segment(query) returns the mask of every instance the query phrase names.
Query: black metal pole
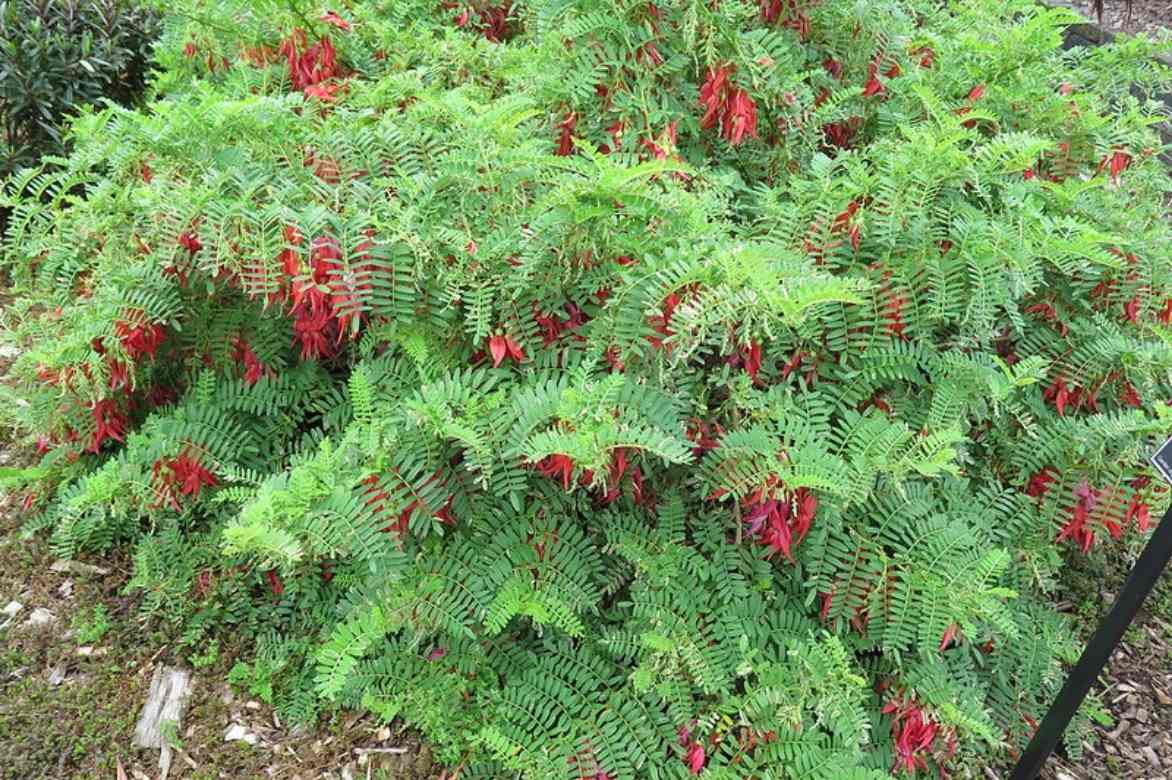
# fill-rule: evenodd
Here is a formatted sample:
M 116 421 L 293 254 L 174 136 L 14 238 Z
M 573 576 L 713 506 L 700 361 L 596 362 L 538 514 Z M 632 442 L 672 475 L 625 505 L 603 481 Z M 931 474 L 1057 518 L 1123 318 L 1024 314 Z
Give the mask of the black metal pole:
M 1126 631 L 1172 557 L 1172 505 L 1163 516 L 1132 572 L 1108 613 L 1099 626 L 1014 769 L 1009 780 L 1036 780 L 1047 759 L 1056 746 L 1063 733 Z

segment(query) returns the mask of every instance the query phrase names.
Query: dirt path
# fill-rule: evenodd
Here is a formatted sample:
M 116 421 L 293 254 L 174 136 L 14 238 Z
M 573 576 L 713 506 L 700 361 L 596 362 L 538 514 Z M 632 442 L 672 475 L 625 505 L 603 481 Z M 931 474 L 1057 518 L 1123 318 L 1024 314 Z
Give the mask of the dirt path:
M 1103 27 L 1114 32 L 1123 32 L 1131 34 L 1145 33 L 1154 35 L 1162 28 L 1172 28 L 1172 2 L 1168 0 L 1132 0 L 1130 14 L 1126 0 L 1104 0 Z M 1094 0 L 1058 0 L 1063 4 L 1073 8 L 1097 23 L 1097 17 L 1093 9 Z
M 198 780 L 260 778 L 307 779 L 312 778 L 428 778 L 437 773 L 426 750 L 411 736 L 396 733 L 366 716 L 344 712 L 308 731 L 283 725 L 267 705 L 231 688 L 225 681 L 235 658 L 234 648 L 221 648 L 213 661 L 175 653 L 164 630 L 137 622 L 134 602 L 121 593 L 129 574 L 129 561 L 115 557 L 63 569 L 40 539 L 21 539 L 15 496 L 0 502 L 0 625 L 0 780 L 30 780 L 34 778 L 116 778 L 120 763 L 130 779 L 158 778 L 158 752 L 132 748 L 133 729 L 156 667 L 163 664 L 193 668 L 195 681 L 189 706 L 176 735 L 170 778 Z M 235 740 L 225 742 L 225 733 L 234 728 Z

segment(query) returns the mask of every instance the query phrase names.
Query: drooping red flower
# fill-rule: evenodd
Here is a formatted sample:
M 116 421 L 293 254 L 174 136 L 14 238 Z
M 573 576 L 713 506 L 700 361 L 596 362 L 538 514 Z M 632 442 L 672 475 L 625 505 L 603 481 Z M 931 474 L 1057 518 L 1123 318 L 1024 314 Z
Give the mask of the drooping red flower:
M 557 453 L 547 456 L 532 465 L 536 471 L 544 476 L 561 479 L 565 490 L 569 490 L 571 486 L 574 467 L 574 462 L 568 455 Z
M 482 8 L 477 12 L 480 18 L 482 35 L 487 40 L 494 43 L 500 43 L 512 37 L 512 32 L 509 25 L 509 18 L 512 7 L 512 2 L 506 2 L 499 5 Z
M 496 334 L 489 338 L 488 347 L 493 360 L 493 367 L 499 367 L 506 357 L 511 357 L 516 363 L 524 362 L 525 354 L 522 346 L 510 336 L 502 334 Z
M 1107 168 L 1111 181 L 1117 184 L 1120 176 L 1129 166 L 1132 159 L 1131 155 L 1127 151 L 1120 149 L 1116 149 L 1104 157 L 1099 166 L 1098 171 L 1100 173 Z
M 1139 313 L 1141 302 L 1140 297 L 1137 295 L 1126 302 L 1123 307 L 1124 312 L 1123 321 L 1139 325 Z
M 758 121 L 756 104 L 746 90 L 731 84 L 731 68 L 723 66 L 710 66 L 707 71 L 705 81 L 700 87 L 699 100 L 704 110 L 700 124 L 703 129 L 709 129 L 719 122 L 721 135 L 733 146 L 739 145 L 746 136 L 756 138 Z
M 1140 502 L 1137 497 L 1131 500 L 1126 514 L 1124 520 L 1124 524 L 1128 523 L 1134 519 L 1138 529 L 1142 533 L 1147 533 L 1150 525 L 1150 507 L 1145 503 Z
M 197 456 L 184 452 L 171 461 L 170 465 L 181 494 L 198 500 L 202 487 L 214 487 L 217 483 L 216 477 L 205 467 Z
M 1172 325 L 1172 297 L 1165 300 L 1164 308 L 1156 315 L 1156 319 L 1161 323 L 1165 325 Z
M 558 123 L 559 133 L 559 139 L 555 154 L 559 156 L 570 156 L 573 152 L 573 134 L 577 121 L 577 115 L 573 112 L 569 112 L 563 120 Z
M 1086 553 L 1091 549 L 1095 541 L 1095 533 L 1089 523 L 1091 514 L 1098 502 L 1101 492 L 1091 487 L 1085 478 L 1073 491 L 1076 501 L 1069 511 L 1069 518 L 1058 534 L 1056 541 L 1060 542 L 1066 539 L 1071 539 Z
M 1141 408 L 1143 405 L 1142 399 L 1137 390 L 1131 382 L 1123 381 L 1120 390 L 1119 399 L 1122 404 L 1136 408 Z
M 897 699 L 885 705 L 881 711 L 885 714 L 894 714 L 892 733 L 896 750 L 896 760 L 891 772 L 901 771 L 913 774 L 918 770 L 928 771 L 926 759 L 940 730 L 939 725 L 931 721 L 921 706 L 913 700 L 905 703 Z
M 1071 391 L 1068 387 L 1065 380 L 1062 376 L 1058 376 L 1043 393 L 1043 399 L 1052 402 L 1060 416 L 1064 416 L 1066 408 L 1071 398 Z
M 721 133 L 729 142 L 734 147 L 740 144 L 746 136 L 756 138 L 758 121 L 756 104 L 744 89 L 733 88 L 729 93 L 726 103 L 725 110 L 721 118 Z
M 707 71 L 705 81 L 700 87 L 699 98 L 704 110 L 700 123 L 702 129 L 709 129 L 717 123 L 724 104 L 726 90 L 729 82 L 729 72 L 727 68 L 710 66 Z
M 336 50 L 328 36 L 324 36 L 312 46 L 308 46 L 304 30 L 296 29 L 280 46 L 279 53 L 286 56 L 290 81 L 295 90 L 303 91 L 310 87 L 335 78 L 341 77 L 343 72 L 337 57 Z
M 878 69 L 879 57 L 870 63 L 868 69 L 868 79 L 864 86 L 862 97 L 872 97 L 885 95 L 886 91 L 885 87 L 878 77 L 879 76 Z
M 755 341 L 751 341 L 746 345 L 742 346 L 738 351 L 727 359 L 728 365 L 743 367 L 745 371 L 756 382 L 762 361 L 761 345 Z
M 244 366 L 244 373 L 243 377 L 246 383 L 251 386 L 256 384 L 266 374 L 266 369 L 248 342 L 242 337 L 237 337 L 234 342 L 233 358 L 240 364 Z
M 691 774 L 698 775 L 703 771 L 706 759 L 705 749 L 700 742 L 692 742 L 689 747 L 685 757 L 685 761 Z
M 1050 485 L 1057 481 L 1058 471 L 1049 465 L 1041 469 L 1033 475 L 1031 477 L 1024 491 L 1028 496 L 1036 498 L 1044 497 L 1050 488 Z
M 108 363 L 109 374 L 108 383 L 109 390 L 120 390 L 129 387 L 130 383 L 129 371 L 129 367 L 121 361 L 110 359 Z
M 349 31 L 351 27 L 350 23 L 331 10 L 322 14 L 319 20 L 336 27 L 343 31 Z
M 793 562 L 792 548 L 801 542 L 811 528 L 818 506 L 817 497 L 805 487 L 791 493 L 782 493 L 779 498 L 771 495 L 776 489 L 771 487 L 757 490 L 744 501 L 744 521 L 748 527 L 748 534 L 770 548 L 769 556 L 779 552 L 789 561 Z
M 126 318 L 115 322 L 115 332 L 127 354 L 131 359 L 136 360 L 145 354 L 154 360 L 158 349 L 164 340 L 166 335 L 165 327 L 158 323 L 149 323 L 145 321 L 145 314 L 140 311 L 131 311 Z
M 92 403 L 90 407 L 95 427 L 88 452 L 97 453 L 105 441 L 110 440 L 122 443 L 129 423 L 123 412 L 118 406 L 114 399 L 106 398 Z
M 284 585 L 276 569 L 271 569 L 265 572 L 271 592 L 276 596 L 281 596 L 284 592 Z
M 202 243 L 196 233 L 192 231 L 186 231 L 178 237 L 178 244 L 193 255 L 200 251 L 203 247 Z

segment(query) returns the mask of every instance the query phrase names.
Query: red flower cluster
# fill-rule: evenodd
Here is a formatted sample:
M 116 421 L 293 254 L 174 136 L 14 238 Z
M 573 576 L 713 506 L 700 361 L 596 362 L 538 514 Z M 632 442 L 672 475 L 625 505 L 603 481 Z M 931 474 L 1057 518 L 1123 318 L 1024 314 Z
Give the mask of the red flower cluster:
M 920 769 L 927 771 L 927 758 L 931 753 L 937 737 L 941 732 L 940 725 L 933 722 L 918 703 L 913 700 L 904 702 L 900 696 L 883 705 L 882 714 L 893 714 L 892 733 L 896 750 L 896 761 L 891 772 L 903 771 L 914 775 Z M 954 736 L 949 738 L 949 755 L 955 750 Z
M 127 319 L 119 320 L 115 323 L 115 332 L 127 354 L 134 361 L 144 355 L 154 358 L 159 347 L 165 339 L 166 333 L 165 329 L 161 324 L 145 322 L 145 313 L 139 311 L 134 311 L 128 314 Z
M 1082 549 L 1084 553 L 1089 552 L 1095 541 L 1095 534 L 1093 529 L 1089 527 L 1089 522 L 1092 512 L 1098 503 L 1101 492 L 1091 487 L 1085 479 L 1074 490 L 1074 495 L 1077 500 L 1070 510 L 1070 518 L 1059 532 L 1056 541 L 1061 541 L 1068 538 L 1076 542 Z
M 699 99 L 705 111 L 701 121 L 701 128 L 708 129 L 719 123 L 721 133 L 732 146 L 738 146 L 746 136 L 757 138 L 757 108 L 755 102 L 744 89 L 734 86 L 730 80 L 731 70 L 727 67 L 709 67 L 705 81 L 700 89 Z
M 1041 469 L 1032 476 L 1027 484 L 1024 492 L 1030 497 L 1039 498 L 1044 497 L 1049 490 L 1051 484 L 1056 482 L 1058 474 L 1056 469 L 1050 466 L 1046 466 Z
M 284 290 L 294 321 L 294 340 L 300 343 L 302 359 L 315 359 L 332 356 L 347 331 L 356 336 L 355 320 L 362 320 L 361 294 L 370 290 L 369 250 L 374 246 L 371 230 L 367 232 L 367 238 L 355 246 L 348 273 L 341 262 L 343 257 L 342 248 L 332 236 L 320 236 L 311 243 L 308 274 L 303 273 L 300 257 L 292 247 L 302 244 L 303 239 L 297 228 L 285 227 L 285 236 L 290 245 L 278 255 L 284 272 L 292 281 Z M 257 367 L 253 365 L 253 374 L 257 376 Z
M 706 754 L 703 744 L 698 740 L 692 740 L 691 730 L 688 725 L 682 725 L 677 732 L 677 740 L 678 744 L 687 748 L 683 761 L 687 766 L 691 774 L 698 775 L 702 773 L 706 760 Z M 695 726 L 697 721 L 692 721 L 690 726 Z
M 718 422 L 710 424 L 697 418 L 690 419 L 685 436 L 694 444 L 693 453 L 696 458 L 700 458 L 704 452 L 719 448 L 719 437 L 724 436 L 724 431 Z
M 762 356 L 761 345 L 755 341 L 750 341 L 747 345 L 743 346 L 735 353 L 727 358 L 726 362 L 733 367 L 743 367 L 745 371 L 755 382 L 762 363 Z
M 334 78 L 341 77 L 343 72 L 333 45 L 328 36 L 323 36 L 314 46 L 308 46 L 305 31 L 296 28 L 288 38 L 280 44 L 279 53 L 287 58 L 290 81 L 295 90 L 306 92 L 313 87 Z
M 477 9 L 465 7 L 455 19 L 455 27 L 462 28 L 469 24 L 473 9 L 479 18 L 479 31 L 486 40 L 495 43 L 500 43 L 511 38 L 513 33 L 509 24 L 509 18 L 512 8 L 511 2 L 507 2 L 494 6 L 487 6 Z M 453 3 L 444 7 L 456 7 Z
M 244 373 L 243 377 L 246 383 L 251 386 L 256 384 L 266 373 L 266 368 L 246 340 L 242 337 L 237 337 L 233 343 L 233 359 L 244 367 Z
M 789 493 L 782 493 L 781 498 L 774 497 L 776 487 L 772 485 L 758 490 L 743 499 L 745 514 L 744 522 L 748 525 L 748 534 L 770 548 L 769 556 L 780 551 L 789 561 L 793 562 L 792 548 L 797 546 L 807 534 L 816 514 L 818 503 L 817 497 L 805 487 Z
M 203 246 L 197 234 L 193 231 L 186 231 L 179 236 L 178 243 L 181 247 L 193 255 L 199 252 Z
M 655 349 L 664 348 L 666 339 L 675 333 L 670 327 L 672 318 L 676 309 L 687 295 L 694 296 L 698 290 L 696 284 L 686 286 L 675 292 L 670 293 L 664 300 L 661 307 L 660 314 L 650 318 L 649 322 L 652 327 L 662 338 L 648 336 L 648 340 Z M 670 352 L 670 345 L 666 345 L 666 349 Z
M 454 496 L 450 494 L 444 505 L 437 511 L 433 511 L 417 498 L 413 500 L 396 516 L 395 520 L 381 530 L 385 532 L 395 532 L 401 538 L 408 533 L 410 517 L 418 509 L 422 509 L 444 524 L 450 526 L 456 526 L 456 520 L 452 514 Z M 387 502 L 392 496 L 382 488 L 378 474 L 372 474 L 363 480 L 365 505 L 379 515 L 387 514 Z M 440 478 L 440 473 L 435 473 L 425 483 L 432 484 Z
M 563 333 L 576 331 L 590 319 L 578 305 L 572 302 L 566 302 L 563 307 L 567 314 L 566 319 L 562 319 L 554 313 L 544 314 L 534 304 L 534 320 L 541 329 L 543 337 L 543 347 L 550 347 L 557 343 Z
M 110 440 L 123 442 L 129 423 L 127 418 L 114 399 L 108 398 L 91 403 L 90 408 L 95 427 L 88 452 L 97 453 L 105 441 Z
M 1120 149 L 1116 149 L 1102 159 L 1097 172 L 1101 173 L 1104 169 L 1108 170 L 1112 182 L 1118 184 L 1120 176 L 1129 166 L 1132 159 L 1131 155 L 1127 152 Z
M 158 506 L 169 505 L 178 512 L 181 508 L 179 496 L 188 496 L 197 500 L 203 487 L 214 487 L 218 482 L 215 476 L 203 466 L 199 456 L 185 451 L 174 458 L 159 458 L 153 465 L 152 474 L 159 497 Z
M 510 336 L 502 334 L 497 334 L 490 337 L 488 341 L 488 348 L 493 360 L 493 367 L 499 367 L 506 357 L 510 357 L 517 363 L 523 362 L 526 357 L 522 346 Z

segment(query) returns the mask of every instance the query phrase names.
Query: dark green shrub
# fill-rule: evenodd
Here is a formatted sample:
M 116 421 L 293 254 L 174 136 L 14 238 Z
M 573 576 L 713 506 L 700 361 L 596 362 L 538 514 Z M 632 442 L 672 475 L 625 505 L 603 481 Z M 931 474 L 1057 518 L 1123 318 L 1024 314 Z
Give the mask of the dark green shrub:
M 62 122 L 74 108 L 106 98 L 128 106 L 144 89 L 149 61 L 149 50 L 158 28 L 157 14 L 140 4 L 123 0 L 6 0 L 0 3 L 0 124 L 1 176 L 35 162 L 41 155 L 62 151 Z

